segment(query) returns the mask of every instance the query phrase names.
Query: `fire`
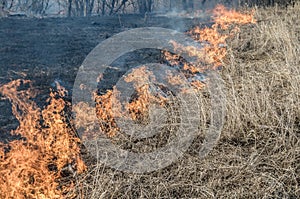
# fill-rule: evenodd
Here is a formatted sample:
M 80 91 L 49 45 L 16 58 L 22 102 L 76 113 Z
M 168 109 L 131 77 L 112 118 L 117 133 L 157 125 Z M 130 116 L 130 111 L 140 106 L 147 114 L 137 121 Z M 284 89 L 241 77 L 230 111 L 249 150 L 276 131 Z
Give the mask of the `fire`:
M 121 104 L 118 99 L 119 92 L 114 86 L 114 90 L 109 90 L 106 94 L 99 96 L 97 94 L 95 98 L 96 102 L 96 114 L 100 121 L 100 127 L 102 131 L 106 134 L 111 137 L 115 135 L 119 130 L 116 123 L 115 119 L 116 117 L 120 117 L 122 115 L 121 108 Z
M 214 23 L 212 27 L 208 27 L 204 28 L 196 27 L 186 33 L 190 36 L 196 41 L 202 44 L 203 48 L 200 50 L 192 46 L 182 46 L 173 41 L 171 41 L 174 47 L 178 49 L 178 48 L 187 53 L 191 56 L 197 58 L 199 64 L 190 66 L 186 64 L 183 70 L 188 70 L 193 73 L 202 72 L 208 67 L 215 70 L 222 66 L 222 62 L 227 54 L 226 47 L 227 46 L 226 41 L 227 39 L 235 34 L 240 31 L 239 26 L 242 25 L 256 22 L 254 18 L 254 14 L 253 10 L 250 14 L 243 14 L 233 10 L 228 10 L 222 5 L 217 5 L 215 9 L 212 11 Z M 174 60 L 178 60 L 178 58 L 165 53 L 165 56 L 169 61 L 172 60 L 174 65 Z M 198 84 L 202 86 L 204 85 Z
M 156 79 L 152 72 L 147 70 L 145 66 L 141 67 L 133 70 L 129 75 L 125 77 L 125 81 L 128 82 L 132 82 L 134 83 L 134 87 L 137 92 L 137 98 L 135 99 L 131 102 L 126 105 L 127 110 L 128 110 L 132 119 L 135 120 L 145 121 L 149 115 L 149 107 L 150 103 L 155 103 L 159 105 L 164 105 L 167 100 L 168 99 L 160 95 L 156 96 L 151 93 L 150 90 L 157 90 L 156 86 L 151 83 L 156 81 Z
M 175 67 L 179 66 L 180 70 L 190 83 L 191 87 L 197 90 L 201 90 L 205 85 L 200 76 L 208 69 L 218 69 L 222 64 L 222 62 L 227 53 L 226 48 L 226 40 L 239 31 L 239 25 L 255 23 L 254 16 L 254 12 L 247 14 L 243 14 L 233 10 L 227 10 L 223 5 L 219 5 L 212 11 L 214 22 L 214 26 L 201 29 L 200 27 L 196 27 L 186 33 L 203 46 L 201 49 L 193 46 L 182 46 L 174 41 L 170 41 L 174 48 L 186 53 L 192 57 L 196 57 L 198 63 L 189 63 L 177 54 L 172 54 L 167 51 L 163 51 L 164 56 L 169 65 Z M 161 106 L 167 102 L 167 97 L 153 95 L 150 91 L 155 87 L 151 82 L 155 82 L 155 76 L 144 67 L 139 67 L 141 68 L 131 70 L 133 71 L 125 77 L 125 81 L 133 83 L 136 94 L 135 99 L 124 105 L 119 102 L 117 96 L 119 92 L 114 86 L 113 90 L 108 90 L 106 94 L 96 97 L 97 107 L 97 115 L 100 121 L 102 131 L 110 136 L 114 136 L 120 130 L 117 126 L 115 119 L 115 117 L 126 117 L 122 107 L 125 106 L 125 110 L 128 111 L 131 119 L 140 122 L 148 119 L 149 107 L 150 103 L 155 103 Z M 184 81 L 170 73 L 166 78 L 171 85 L 179 85 L 184 84 Z M 189 92 L 188 90 L 184 89 L 180 92 Z M 115 110 L 112 110 L 114 106 Z
M 80 156 L 80 150 L 79 146 L 80 140 L 76 137 L 67 120 L 65 109 L 69 104 L 61 97 L 65 92 L 64 88 L 58 85 L 58 92 L 51 92 L 48 101 L 49 105 L 42 110 L 30 99 L 35 96 L 35 92 L 30 86 L 28 90 L 19 91 L 18 87 L 26 85 L 30 85 L 30 81 L 20 80 L 16 80 L 0 87 L 0 93 L 12 102 L 12 111 L 19 122 L 19 127 L 10 133 L 17 135 L 21 135 L 22 139 L 13 141 L 7 144 L 0 143 L 0 156 L 1 160 L 0 165 L 0 198 L 6 199 L 13 198 L 61 198 L 73 187 L 72 183 L 62 184 L 59 181 L 64 174 L 65 168 L 70 167 L 74 172 L 81 173 L 87 168 L 86 167 Z
M 204 54 L 206 58 L 208 58 L 207 64 L 213 66 L 213 70 L 222 65 L 222 61 L 225 57 L 227 53 L 226 50 L 226 39 L 233 35 L 239 31 L 239 25 L 247 24 L 251 23 L 255 23 L 254 15 L 253 11 L 251 14 L 244 14 L 237 12 L 233 10 L 227 10 L 223 5 L 218 5 L 213 11 L 213 18 L 215 23 L 211 28 L 207 28 L 201 29 L 197 27 L 189 31 L 189 36 L 190 35 L 197 41 L 204 44 Z M 201 59 L 202 55 L 199 56 Z
M 111 137 L 115 136 L 118 131 L 120 130 L 117 125 L 115 118 L 121 117 L 132 120 L 142 122 L 146 122 L 148 118 L 149 114 L 149 108 L 150 102 L 160 105 L 163 105 L 167 100 L 166 98 L 160 95 L 155 95 L 151 93 L 151 89 L 153 90 L 155 86 L 150 83 L 155 81 L 155 76 L 144 66 L 134 69 L 128 75 L 124 77 L 124 82 L 132 82 L 136 91 L 134 99 L 133 99 L 128 102 L 120 103 L 119 98 L 120 93 L 115 86 L 112 90 L 108 90 L 104 95 L 95 95 L 96 107 L 96 114 L 100 122 L 100 127 L 103 133 Z M 83 121 L 85 116 L 82 117 L 81 112 L 82 108 L 89 108 L 89 106 L 85 104 L 75 105 L 75 111 L 78 119 Z M 84 134 L 91 138 L 95 137 L 94 132 L 87 130 Z M 79 122 L 76 126 L 82 126 L 85 124 Z M 89 121 L 91 121 L 96 118 L 94 118 Z
M 220 25 L 223 30 L 224 30 L 228 29 L 231 24 L 238 24 L 240 25 L 252 23 L 256 23 L 256 21 L 254 18 L 254 11 L 252 10 L 253 11 L 249 14 L 246 14 L 240 13 L 236 11 L 232 10 L 228 10 L 222 5 L 217 5 L 215 9 L 213 11 L 215 24 Z
M 6 144 L 0 142 L 0 198 L 6 199 L 15 198 L 63 198 L 68 191 L 73 187 L 73 182 L 62 183 L 61 179 L 68 173 L 74 175 L 84 172 L 87 168 L 80 155 L 80 139 L 76 136 L 68 117 L 67 110 L 70 105 L 63 97 L 68 92 L 57 83 L 57 92 L 51 91 L 48 104 L 44 109 L 40 109 L 32 99 L 37 92 L 30 86 L 31 82 L 27 80 L 16 80 L 0 87 L 0 93 L 12 103 L 12 111 L 19 123 L 19 127 L 10 134 L 19 135 L 23 138 Z M 87 127 L 84 136 L 92 138 L 95 132 L 94 126 L 95 120 L 99 121 L 102 132 L 111 137 L 116 135 L 120 130 L 116 121 L 116 117 L 126 117 L 137 122 L 144 122 L 148 120 L 150 105 L 154 103 L 163 106 L 169 99 L 158 91 L 160 86 L 152 83 L 156 80 L 152 71 L 143 66 L 132 70 L 129 74 L 124 77 L 125 82 L 132 83 L 135 90 L 134 95 L 130 101 L 124 104 L 119 101 L 120 93 L 116 87 L 102 95 L 94 94 L 96 105 L 96 115 L 84 115 L 82 110 L 94 111 L 93 107 L 83 103 L 74 105 L 77 121 L 76 127 Z M 212 13 L 215 24 L 211 27 L 202 28 L 196 27 L 186 33 L 204 47 L 200 49 L 190 46 L 181 46 L 172 40 L 174 48 L 178 48 L 192 56 L 197 58 L 197 63 L 189 63 L 179 55 L 174 55 L 168 52 L 163 52 L 169 65 L 179 68 L 192 87 L 199 90 L 206 86 L 201 80 L 201 76 L 207 68 L 218 69 L 226 55 L 226 40 L 231 36 L 239 31 L 239 25 L 251 23 L 255 23 L 253 13 L 247 14 L 242 14 L 232 10 L 227 10 L 224 6 L 218 5 Z M 172 85 L 181 85 L 185 83 L 181 76 L 166 72 L 166 80 Z M 19 90 L 19 86 L 28 86 L 26 90 Z M 99 76 L 99 82 L 103 77 Z M 186 89 L 181 92 L 188 92 Z M 80 86 L 84 89 L 84 85 Z

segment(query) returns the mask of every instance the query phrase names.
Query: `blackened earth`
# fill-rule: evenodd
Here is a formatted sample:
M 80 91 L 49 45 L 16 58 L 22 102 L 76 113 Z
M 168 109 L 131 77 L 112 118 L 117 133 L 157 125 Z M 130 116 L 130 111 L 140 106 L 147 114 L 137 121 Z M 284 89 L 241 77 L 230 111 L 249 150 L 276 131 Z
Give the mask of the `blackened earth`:
M 173 29 L 184 32 L 196 25 L 210 25 L 207 18 L 204 19 L 174 18 L 151 16 L 146 19 L 142 16 L 138 15 L 122 15 L 124 16 L 106 17 L 74 18 L 47 18 L 43 19 L 35 18 L 0 18 L 0 86 L 13 80 L 20 79 L 27 79 L 32 81 L 34 88 L 38 89 L 40 93 L 35 100 L 40 107 L 44 106 L 49 93 L 50 89 L 55 87 L 55 81 L 60 82 L 70 93 L 69 100 L 71 97 L 73 84 L 79 67 L 81 65 L 88 53 L 102 41 L 118 33 L 129 29 L 143 27 L 160 27 Z M 130 68 L 137 65 L 154 62 L 159 62 L 161 58 L 160 51 L 152 49 L 144 49 L 124 56 L 115 61 L 112 65 L 117 66 L 122 70 L 116 71 L 113 69 L 109 70 L 101 83 L 100 90 L 104 91 L 112 87 L 125 72 Z M 0 142 L 7 142 L 17 137 L 10 135 L 10 130 L 15 129 L 19 124 L 12 114 L 9 100 L 0 99 Z

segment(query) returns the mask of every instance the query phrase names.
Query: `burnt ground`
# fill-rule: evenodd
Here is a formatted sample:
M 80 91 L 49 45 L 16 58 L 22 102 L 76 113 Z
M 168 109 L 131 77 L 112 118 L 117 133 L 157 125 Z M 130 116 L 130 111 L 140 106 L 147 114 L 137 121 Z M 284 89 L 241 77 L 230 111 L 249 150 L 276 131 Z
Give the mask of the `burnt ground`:
M 300 4 L 293 8 L 284 9 L 274 8 L 256 10 L 257 24 L 243 27 L 241 33 L 228 41 L 228 56 L 224 63 L 224 67 L 221 72 L 226 86 L 226 103 L 227 111 L 224 126 L 218 143 L 207 157 L 199 158 L 198 154 L 201 147 L 201 140 L 197 138 L 186 154 L 175 163 L 163 169 L 147 174 L 132 174 L 114 170 L 101 164 L 91 164 L 91 170 L 77 180 L 84 183 L 77 186 L 75 191 L 80 197 L 97 198 L 283 198 L 290 199 L 299 198 L 300 172 L 300 143 L 299 139 L 300 127 L 300 111 L 299 107 L 300 91 L 299 70 L 300 66 L 299 51 L 299 22 Z M 183 20 L 153 17 L 145 24 L 143 17 L 133 16 L 123 16 L 121 26 L 118 17 L 95 18 L 49 19 L 0 19 L 0 85 L 15 79 L 23 78 L 32 80 L 35 87 L 45 94 L 40 94 L 35 100 L 41 105 L 45 100 L 54 80 L 58 78 L 67 89 L 71 89 L 79 66 L 90 51 L 100 42 L 106 38 L 129 28 L 149 26 L 157 26 L 176 29 L 181 27 L 183 31 L 200 20 L 187 19 Z M 11 137 L 8 132 L 18 124 L 13 119 L 8 101 L 0 100 L 0 142 Z M 157 56 L 155 52 L 144 52 L 144 56 L 132 56 L 138 59 L 146 57 L 150 59 Z M 201 121 L 201 125 L 205 128 L 209 118 Z M 203 114 L 210 114 L 208 109 L 204 109 Z M 140 141 L 132 147 L 141 147 Z M 205 100 L 201 100 L 206 108 Z
M 35 18 L 4 18 L 0 19 L 0 86 L 15 79 L 27 79 L 32 81 L 34 88 L 38 89 L 40 93 L 35 100 L 38 105 L 43 106 L 48 96 L 49 89 L 54 86 L 54 83 L 57 79 L 67 90 L 71 91 L 77 72 L 78 68 L 90 51 L 102 41 L 118 33 L 129 29 L 143 27 L 160 27 L 173 29 L 184 32 L 192 26 L 202 23 L 207 25 L 208 19 L 173 18 L 153 16 L 149 17 L 146 22 L 144 16 L 134 15 L 123 15 L 125 16 L 105 17 L 75 18 L 47 18 L 43 19 Z M 10 141 L 9 131 L 17 127 L 18 123 L 12 114 L 10 104 L 7 100 L 0 100 L 0 141 Z M 143 55 L 131 55 L 128 63 L 120 63 L 126 65 L 135 63 L 140 64 L 158 58 L 157 52 L 150 50 L 138 53 Z M 115 74 L 112 70 L 110 79 L 115 80 L 104 84 L 103 88 L 109 88 L 116 80 L 120 74 Z

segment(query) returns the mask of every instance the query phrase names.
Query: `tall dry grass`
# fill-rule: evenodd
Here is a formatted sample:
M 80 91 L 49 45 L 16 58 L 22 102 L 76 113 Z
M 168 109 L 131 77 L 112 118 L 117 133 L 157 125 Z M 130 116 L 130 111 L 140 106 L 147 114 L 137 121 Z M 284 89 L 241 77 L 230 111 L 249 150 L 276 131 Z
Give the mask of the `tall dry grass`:
M 77 198 L 207 198 L 300 198 L 300 65 L 300 3 L 287 9 L 273 8 L 256 10 L 257 24 L 243 27 L 240 34 L 228 41 L 228 53 L 221 75 L 224 81 L 227 95 L 226 100 L 227 114 L 221 137 L 217 145 L 204 160 L 197 157 L 201 139 L 195 141 L 187 154 L 177 162 L 163 169 L 147 174 L 130 174 L 117 171 L 106 167 L 95 160 L 87 160 L 91 163 L 89 172 L 79 179 L 76 190 L 79 194 Z M 202 98 L 202 105 L 208 103 L 208 99 Z

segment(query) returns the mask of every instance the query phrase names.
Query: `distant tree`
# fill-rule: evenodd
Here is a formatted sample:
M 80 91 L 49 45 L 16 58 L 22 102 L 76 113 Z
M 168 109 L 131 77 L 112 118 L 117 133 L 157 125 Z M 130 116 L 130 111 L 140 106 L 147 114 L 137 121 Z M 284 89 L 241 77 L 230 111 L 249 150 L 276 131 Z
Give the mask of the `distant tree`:
M 11 10 L 15 4 L 16 2 L 13 0 L 0 0 L 0 10 Z
M 49 0 L 32 0 L 31 2 L 31 6 L 30 4 L 29 8 L 33 14 L 39 14 L 44 15 L 48 8 L 49 4 Z
M 153 0 L 138 0 L 137 3 L 138 1 L 139 13 L 142 14 L 143 14 L 152 12 Z
M 299 0 L 241 0 L 240 3 L 241 7 L 242 6 L 246 5 L 251 7 L 254 6 L 264 6 L 262 7 L 269 6 L 274 6 L 276 4 L 280 6 L 286 6 L 294 4 L 294 3 Z
M 105 15 L 105 12 L 106 0 L 102 0 L 102 15 Z
M 109 15 L 112 15 L 118 13 L 122 8 L 126 6 L 126 3 L 129 1 L 127 0 L 111 0 L 111 1 L 107 3 L 107 7 L 108 7 L 110 11 L 109 10 Z
M 182 0 L 182 8 L 186 11 L 191 11 L 195 9 L 195 0 Z M 198 0 L 198 2 L 200 2 L 202 8 L 203 8 L 205 3 L 206 3 L 206 0 Z
M 0 17 L 3 17 L 7 15 L 3 12 L 6 12 L 4 11 L 5 7 L 5 1 L 4 0 L 0 0 Z
M 67 16 L 69 17 L 73 15 L 76 16 L 91 16 L 94 6 L 95 0 L 67 0 Z
M 0 11 L 3 11 L 5 8 L 6 1 L 4 0 L 0 0 Z
M 105 15 L 106 13 L 106 0 L 97 0 L 96 11 L 97 14 Z
M 70 17 L 71 17 L 72 13 L 72 0 L 68 0 L 67 5 L 67 16 Z

